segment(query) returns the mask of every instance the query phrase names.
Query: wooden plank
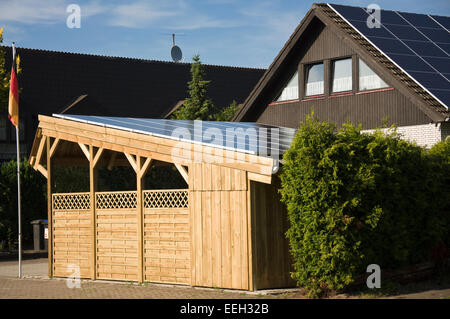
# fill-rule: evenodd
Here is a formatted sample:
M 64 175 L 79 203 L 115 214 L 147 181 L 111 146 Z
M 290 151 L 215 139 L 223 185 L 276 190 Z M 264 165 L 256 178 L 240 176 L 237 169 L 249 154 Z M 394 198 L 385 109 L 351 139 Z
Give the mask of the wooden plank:
M 132 155 L 128 154 L 129 153 L 124 152 L 124 154 L 128 160 L 130 164 L 136 173 L 138 173 L 139 172 L 138 167 L 135 160 Z
M 231 250 L 232 246 L 231 233 L 231 222 L 230 199 L 230 191 L 220 191 L 221 199 L 221 244 L 222 260 L 221 264 L 222 284 L 222 288 L 232 288 L 232 257 Z
M 248 245 L 248 236 L 247 232 L 248 228 L 247 207 L 247 190 L 243 190 L 239 192 L 240 200 L 240 209 L 241 231 L 241 245 L 240 243 L 241 251 L 241 257 L 242 269 L 241 273 L 242 279 L 242 284 L 241 288 L 248 290 L 249 288 L 249 264 L 248 260 L 249 256 Z M 244 177 L 246 172 L 243 172 Z M 244 181 L 247 181 L 246 177 Z
M 177 163 L 174 163 L 175 166 L 182 176 L 188 185 L 189 182 L 188 175 L 188 173 L 185 168 L 181 165 Z
M 47 202 L 48 224 L 48 276 L 51 278 L 53 275 L 53 248 L 55 244 L 53 234 L 53 223 L 52 200 L 52 169 L 50 151 L 50 137 L 43 136 L 41 140 L 46 140 L 47 146 L 47 156 L 46 160 L 47 164 Z M 36 163 L 40 164 L 38 161 Z
M 194 185 L 193 189 L 197 191 L 197 190 L 201 190 L 203 189 L 202 180 L 202 164 L 200 163 L 195 163 L 191 165 L 194 169 L 194 173 L 195 177 L 194 181 Z
M 50 151 L 50 156 L 51 158 L 56 150 L 56 146 L 57 147 L 60 141 L 60 139 L 58 138 L 56 138 L 53 143 L 51 147 L 49 153 Z
M 241 266 L 242 268 L 241 251 L 241 221 L 239 192 L 237 191 L 230 191 L 230 199 L 232 207 L 231 214 L 231 219 L 232 231 L 231 235 L 232 243 L 232 248 L 231 252 L 232 256 L 232 266 L 233 270 L 232 275 L 232 287 L 236 289 L 242 289 L 242 274 Z
M 89 162 L 91 160 L 90 153 L 89 149 L 88 149 L 84 143 L 77 142 L 80 147 L 82 151 L 86 157 Z
M 254 182 L 251 181 L 249 176 L 248 180 L 247 193 L 247 235 L 248 257 L 248 283 L 250 291 L 255 291 L 254 280 L 255 269 L 256 263 L 254 250 L 255 240 L 253 236 L 256 231 L 253 227 L 254 223 L 253 218 L 254 206 L 254 202 L 252 194 L 253 194 L 253 186 Z
M 208 163 L 203 163 L 202 166 L 202 190 L 212 190 L 212 174 L 211 167 L 212 165 Z
M 44 177 L 48 179 L 48 170 L 44 168 L 41 164 L 37 164 L 35 167 Z
M 203 282 L 202 280 L 203 276 L 203 264 L 202 264 L 204 252 L 203 251 L 203 228 L 202 217 L 203 213 L 202 200 L 202 192 L 198 191 L 193 192 L 194 196 L 194 202 L 192 206 L 194 215 L 195 229 L 195 233 L 192 239 L 195 240 L 195 249 L 192 253 L 193 259 L 195 263 L 194 269 L 197 271 L 195 276 L 196 280 L 196 285 L 201 286 Z
M 271 184 L 272 182 L 272 175 L 264 175 L 251 172 L 248 172 L 248 179 L 254 181 L 267 184 Z
M 212 265 L 211 261 L 212 257 L 212 247 L 211 243 L 212 239 L 211 222 L 211 192 L 205 191 L 201 192 L 202 200 L 202 238 L 203 236 L 202 247 L 203 254 L 202 267 L 203 272 L 202 275 L 202 285 L 210 287 L 212 286 Z
M 45 138 L 47 137 L 43 135 L 40 141 L 36 157 L 34 164 L 35 170 L 39 164 L 40 166 L 40 163 L 42 156 L 43 151 L 46 141 L 50 139 Z
M 96 179 L 97 175 L 95 171 L 94 160 L 94 149 L 92 145 L 89 145 L 89 152 L 88 156 L 89 164 L 89 170 L 90 200 L 91 230 L 91 254 L 90 275 L 91 279 L 95 280 L 97 276 L 97 261 L 96 263 L 97 255 L 97 244 L 96 231 L 97 233 L 96 224 L 96 219 L 97 221 L 96 214 L 95 203 Z M 80 145 L 85 145 L 81 144 Z
M 211 166 L 212 170 L 212 189 L 216 191 L 218 191 L 222 190 L 222 180 L 223 178 L 221 173 L 222 171 L 220 166 L 216 165 L 213 165 Z
M 142 160 L 141 156 L 137 156 L 136 161 L 137 168 L 136 172 L 137 188 L 137 212 L 136 210 L 137 217 L 137 227 L 138 239 L 137 237 L 138 245 L 138 253 L 137 255 L 138 259 L 137 263 L 138 269 L 137 268 L 138 273 L 137 278 L 138 282 L 143 282 L 144 278 L 144 268 L 143 264 L 144 260 L 143 245 L 144 241 L 143 230 L 143 195 L 142 191 L 143 183 L 143 178 L 141 173 L 142 165 L 141 166 Z
M 144 177 L 152 162 L 152 158 L 146 158 L 146 159 L 140 170 L 139 175 L 141 178 Z
M 231 190 L 231 168 L 222 166 L 221 168 L 222 184 L 222 190 L 226 190 L 227 191 Z
M 95 168 L 104 150 L 105 149 L 101 147 L 101 148 L 98 149 L 96 155 L 95 153 L 95 157 L 93 159 L 93 165 Z
M 212 210 L 211 215 L 212 241 L 212 283 L 213 287 L 222 287 L 222 274 L 221 265 L 222 261 L 221 238 L 221 234 L 222 230 L 221 225 L 221 196 L 220 191 L 212 191 Z

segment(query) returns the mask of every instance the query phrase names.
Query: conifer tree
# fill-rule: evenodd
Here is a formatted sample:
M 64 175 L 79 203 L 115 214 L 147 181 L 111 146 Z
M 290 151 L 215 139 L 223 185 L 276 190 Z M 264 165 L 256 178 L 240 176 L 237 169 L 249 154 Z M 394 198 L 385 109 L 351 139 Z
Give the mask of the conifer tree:
M 188 84 L 189 90 L 189 96 L 180 108 L 174 112 L 173 119 L 182 120 L 214 120 L 217 112 L 218 111 L 211 100 L 207 96 L 207 89 L 210 83 L 210 81 L 204 79 L 205 77 L 205 71 L 198 54 L 192 58 L 194 62 L 191 65 L 191 80 Z

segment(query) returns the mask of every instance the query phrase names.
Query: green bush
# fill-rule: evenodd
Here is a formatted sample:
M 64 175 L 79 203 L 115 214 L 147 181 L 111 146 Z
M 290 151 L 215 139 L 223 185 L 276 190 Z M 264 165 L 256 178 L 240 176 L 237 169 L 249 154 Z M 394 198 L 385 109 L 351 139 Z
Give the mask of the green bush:
M 21 197 L 22 237 L 24 246 L 31 244 L 33 235 L 31 221 L 37 219 L 47 219 L 46 180 L 41 174 L 33 169 L 28 163 L 27 159 L 24 159 L 20 165 L 21 173 Z M 8 250 L 16 249 L 18 240 L 17 187 L 17 167 L 16 160 L 1 164 L 0 171 L 0 242 L 4 241 Z
M 333 125 L 309 117 L 299 130 L 290 148 L 284 156 L 284 164 L 281 176 L 281 190 L 282 200 L 287 206 L 290 227 L 287 232 L 294 263 L 293 278 L 313 296 L 319 296 L 330 291 L 344 288 L 365 272 L 367 265 L 374 263 L 382 268 L 394 268 L 412 264 L 428 259 L 432 248 L 448 234 L 448 209 L 443 209 L 448 206 L 448 195 L 444 190 L 448 185 L 448 154 L 440 149 L 448 151 L 447 146 L 437 146 L 429 153 L 412 143 L 402 140 L 396 132 L 384 135 L 380 130 L 371 135 L 361 133 L 360 129 L 348 124 L 338 131 Z

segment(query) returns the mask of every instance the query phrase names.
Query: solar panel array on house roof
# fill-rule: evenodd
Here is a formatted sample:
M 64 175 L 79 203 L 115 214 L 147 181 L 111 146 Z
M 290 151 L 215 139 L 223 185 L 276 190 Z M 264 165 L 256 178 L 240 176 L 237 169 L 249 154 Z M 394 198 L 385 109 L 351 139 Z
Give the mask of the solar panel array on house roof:
M 365 8 L 328 4 L 331 8 L 385 55 L 394 63 L 447 108 L 450 106 L 450 17 L 400 12 L 396 11 L 380 10 L 379 20 L 372 10 L 369 15 Z
M 296 131 L 295 129 L 282 127 L 270 126 L 257 123 L 241 122 L 199 121 L 153 119 L 94 116 L 53 114 L 54 117 L 70 120 L 137 133 L 193 143 L 216 147 L 224 149 L 248 153 L 260 156 L 272 157 L 278 160 L 289 147 Z

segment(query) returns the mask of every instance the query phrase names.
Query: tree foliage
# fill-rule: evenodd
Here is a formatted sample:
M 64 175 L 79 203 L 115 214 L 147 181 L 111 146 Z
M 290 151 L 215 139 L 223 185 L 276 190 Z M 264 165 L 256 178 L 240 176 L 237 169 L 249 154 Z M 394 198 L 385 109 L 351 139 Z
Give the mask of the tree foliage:
M 199 55 L 193 57 L 193 62 L 191 65 L 191 80 L 188 84 L 189 90 L 189 96 L 180 108 L 173 113 L 173 118 L 179 120 L 213 120 L 217 110 L 212 101 L 207 96 L 207 89 L 210 83 L 210 81 L 204 79 L 205 77 L 205 72 L 204 67 L 201 63 Z
M 396 132 L 385 134 L 378 130 L 373 135 L 360 133 L 360 129 L 348 124 L 338 131 L 333 125 L 309 117 L 300 128 L 284 158 L 284 166 L 281 175 L 282 187 L 280 192 L 287 207 L 290 227 L 287 233 L 294 262 L 293 278 L 313 296 L 319 296 L 329 291 L 342 289 L 354 281 L 372 263 L 378 264 L 382 269 L 399 267 L 427 260 L 430 256 L 431 249 L 449 235 L 449 195 L 442 190 L 448 188 L 448 143 L 437 146 L 428 152 L 412 143 L 402 140 Z
M 20 163 L 21 185 L 21 206 L 22 224 L 23 240 L 25 244 L 32 242 L 32 230 L 31 221 L 37 219 L 47 219 L 46 183 L 44 177 L 30 166 L 26 158 Z M 0 169 L 0 241 L 6 242 L 7 249 L 11 250 L 16 247 L 18 235 L 17 190 L 17 164 L 15 160 L 1 164 Z
M 6 70 L 5 59 L 5 50 L 4 48 L 0 46 L 0 110 L 2 110 L 6 108 L 8 104 L 9 88 L 9 74 Z M 3 28 L 0 28 L 0 45 L 3 41 Z
M 236 101 L 233 101 L 229 106 L 219 111 L 216 115 L 215 120 L 220 121 L 231 121 L 234 116 L 238 110 L 238 105 Z

